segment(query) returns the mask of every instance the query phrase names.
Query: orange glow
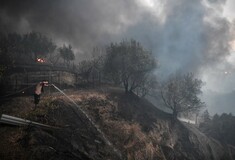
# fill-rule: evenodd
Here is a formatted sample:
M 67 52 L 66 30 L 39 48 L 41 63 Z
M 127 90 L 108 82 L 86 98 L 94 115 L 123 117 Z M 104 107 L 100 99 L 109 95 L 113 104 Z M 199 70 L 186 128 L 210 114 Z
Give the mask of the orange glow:
M 44 63 L 46 61 L 42 58 L 37 58 L 37 60 L 36 61 L 40 63 Z

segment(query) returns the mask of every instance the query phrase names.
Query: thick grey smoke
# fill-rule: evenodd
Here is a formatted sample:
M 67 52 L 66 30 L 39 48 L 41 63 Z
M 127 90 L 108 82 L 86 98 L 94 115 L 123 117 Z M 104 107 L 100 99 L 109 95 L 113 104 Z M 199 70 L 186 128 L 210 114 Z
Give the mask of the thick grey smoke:
M 92 46 L 97 45 L 111 41 L 115 35 L 124 30 L 134 19 L 136 15 L 136 4 L 132 1 L 128 2 L 124 1 L 92 0 L 69 0 L 71 1 L 57 0 L 44 1 L 36 0 L 26 0 L 22 1 L 14 0 L 4 0 L 0 2 L 0 30 L 3 32 L 19 32 L 23 33 L 31 31 L 39 31 L 60 42 L 66 42 L 71 43 L 75 48 L 83 50 Z
M 213 97 L 222 97 L 226 96 L 230 93 L 234 93 L 232 89 L 226 91 L 226 95 L 222 90 L 229 88 L 233 88 L 231 81 L 235 80 L 235 76 L 230 76 L 226 82 L 223 81 L 224 73 L 232 73 L 235 69 L 233 63 L 235 59 L 230 63 L 228 59 L 231 53 L 229 42 L 234 39 L 234 32 L 232 33 L 233 24 L 225 17 L 223 17 L 223 10 L 226 0 L 147 0 L 143 1 L 139 0 L 69 0 L 71 1 L 59 0 L 42 1 L 38 0 L 26 0 L 22 1 L 16 0 L 1 0 L 0 5 L 0 31 L 5 33 L 8 32 L 16 32 L 23 33 L 33 31 L 39 31 L 47 35 L 59 43 L 71 43 L 78 52 L 77 59 L 88 56 L 86 53 L 94 46 L 107 44 L 113 41 L 119 41 L 123 39 L 133 38 L 141 42 L 144 46 L 152 51 L 158 59 L 161 67 L 158 71 L 159 77 L 165 77 L 176 71 L 187 72 L 194 72 L 207 83 L 204 89 L 205 95 L 203 98 L 210 104 L 210 110 L 214 112 L 222 112 L 211 107 L 216 108 L 216 104 L 212 102 Z M 235 112 L 231 109 L 231 105 L 227 105 L 228 110 Z M 225 107 L 229 99 L 225 98 L 227 102 L 223 102 Z M 227 83 L 222 85 L 218 89 L 218 84 L 222 84 Z
M 217 16 L 212 9 L 208 8 L 202 1 L 188 0 L 179 0 L 174 3 L 170 0 L 164 1 L 163 12 L 164 10 L 164 22 L 161 24 L 161 16 L 158 21 L 150 16 L 147 16 L 135 26 L 129 29 L 128 33 L 131 33 L 130 37 L 135 37 L 147 43 L 160 60 L 161 67 L 165 74 L 170 74 L 176 70 L 197 72 L 202 67 L 209 66 L 220 61 L 229 54 L 229 46 L 228 42 L 230 38 L 230 24 L 225 18 Z
M 70 43 L 76 50 L 77 54 L 76 59 L 81 60 L 90 57 L 89 53 L 93 47 L 110 43 L 112 41 L 117 41 L 128 37 L 124 36 L 126 30 L 137 22 L 142 12 L 141 6 L 134 0 L 121 0 L 117 1 L 113 0 L 109 1 L 110 0 L 71 0 L 68 2 L 64 0 L 52 0 L 48 1 L 32 0 L 26 0 L 22 1 L 14 0 L 2 0 L 0 3 L 0 32 L 6 33 L 9 32 L 15 32 L 24 33 L 32 31 L 42 32 L 42 33 L 47 35 L 61 45 L 64 43 Z

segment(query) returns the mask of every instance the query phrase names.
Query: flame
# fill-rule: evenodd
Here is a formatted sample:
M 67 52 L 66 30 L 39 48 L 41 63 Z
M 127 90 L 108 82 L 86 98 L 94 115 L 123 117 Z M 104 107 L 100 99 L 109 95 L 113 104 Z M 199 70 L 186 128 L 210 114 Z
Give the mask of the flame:
M 36 61 L 40 63 L 44 63 L 46 61 L 42 58 L 37 58 L 37 60 Z

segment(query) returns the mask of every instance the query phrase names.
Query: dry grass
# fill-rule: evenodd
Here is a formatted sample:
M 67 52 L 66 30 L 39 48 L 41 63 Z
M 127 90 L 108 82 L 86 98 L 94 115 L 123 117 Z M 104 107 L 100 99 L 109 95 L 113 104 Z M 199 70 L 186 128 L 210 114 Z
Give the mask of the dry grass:
M 27 155 L 26 151 L 21 146 L 19 142 L 21 141 L 22 137 L 24 137 L 25 133 L 23 129 L 21 128 L 12 128 L 8 127 L 10 128 L 4 128 L 6 129 L 1 128 L 0 131 L 1 138 L 0 149 L 0 159 L 2 160 L 19 159 L 26 159 Z
M 127 122 L 123 121 L 109 121 L 105 123 L 105 133 L 108 134 L 109 138 L 113 140 L 113 142 L 122 152 L 126 154 L 126 158 L 129 160 L 134 160 L 132 159 L 141 160 L 152 160 L 157 158 L 160 159 L 164 159 L 162 158 L 161 157 L 161 152 L 159 149 L 158 144 L 153 144 L 150 137 L 145 133 L 142 131 L 140 125 L 136 123 L 132 123 L 128 124 Z
M 142 160 L 165 159 L 161 151 L 159 145 L 162 145 L 165 139 L 170 139 L 166 133 L 170 132 L 168 124 L 159 125 L 161 124 L 157 123 L 154 127 L 154 129 L 147 133 L 143 131 L 142 126 L 138 122 L 134 121 L 129 121 L 122 118 L 122 114 L 126 107 L 127 111 L 135 117 L 138 118 L 138 115 L 135 115 L 135 110 L 138 114 L 138 107 L 136 102 L 132 103 L 132 102 L 128 103 L 128 99 L 125 99 L 125 101 L 120 101 L 120 95 L 110 96 L 110 94 L 105 94 L 98 92 L 91 92 L 93 93 L 87 92 L 79 93 L 79 95 L 75 94 L 71 94 L 70 97 L 74 99 L 89 115 L 99 126 L 104 132 L 107 136 L 118 149 L 124 154 L 127 160 Z M 154 114 L 150 111 L 148 111 L 150 116 L 154 116 Z M 127 106 L 120 106 L 120 104 L 124 104 Z M 119 112 L 121 108 L 122 112 Z
M 143 121 L 139 117 L 147 116 L 147 119 L 154 120 L 155 116 L 152 111 L 148 111 L 146 116 L 142 108 L 144 104 L 139 105 L 136 97 L 129 102 L 127 98 L 122 99 L 120 94 L 110 95 L 107 90 L 106 92 L 97 90 L 81 90 L 76 92 L 72 91 L 66 92 L 70 98 L 72 98 L 91 118 L 104 132 L 111 141 L 124 155 L 127 160 L 143 160 L 164 159 L 161 152 L 159 145 L 166 145 L 170 144 L 170 135 L 166 135 L 169 133 L 169 126 L 163 121 L 155 124 L 153 129 L 149 132 L 143 131 L 143 126 L 138 121 Z M 58 118 L 60 114 L 64 114 L 59 112 L 63 106 L 67 104 L 68 106 L 72 104 L 66 97 L 60 94 L 54 94 L 56 95 L 43 96 L 37 109 L 33 110 L 34 106 L 32 97 L 15 98 L 13 101 L 0 107 L 1 112 L 15 116 L 28 119 L 46 124 L 59 126 L 64 125 Z M 126 112 L 133 117 L 135 117 L 135 119 L 128 120 L 122 117 Z M 15 142 L 22 136 L 12 136 L 10 142 Z M 60 102 L 63 102 L 61 107 Z M 148 124 L 148 121 L 144 123 Z

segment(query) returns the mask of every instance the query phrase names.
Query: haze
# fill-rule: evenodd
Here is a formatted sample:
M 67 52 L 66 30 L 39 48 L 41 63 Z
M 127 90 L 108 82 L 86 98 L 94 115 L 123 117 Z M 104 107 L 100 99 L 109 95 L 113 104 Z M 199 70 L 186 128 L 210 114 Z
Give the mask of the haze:
M 142 43 L 146 48 L 150 49 L 157 58 L 160 64 L 156 74 L 163 79 L 172 73 L 178 71 L 183 72 L 193 72 L 205 82 L 202 98 L 207 104 L 210 113 L 214 113 L 231 112 L 235 115 L 235 83 L 235 37 L 234 20 L 235 16 L 233 12 L 235 5 L 235 1 L 229 0 L 179 0 L 175 1 L 169 0 L 148 0 L 144 1 L 138 0 L 77 0 L 66 1 L 62 0 L 52 0 L 48 1 L 30 0 L 19 1 L 15 0 L 2 0 L 0 3 L 0 32 L 5 33 L 11 32 L 26 33 L 32 31 L 40 32 L 50 37 L 59 44 L 66 42 L 72 44 L 76 52 L 76 61 L 90 58 L 90 52 L 93 47 L 98 46 L 103 46 L 109 43 L 132 38 Z

